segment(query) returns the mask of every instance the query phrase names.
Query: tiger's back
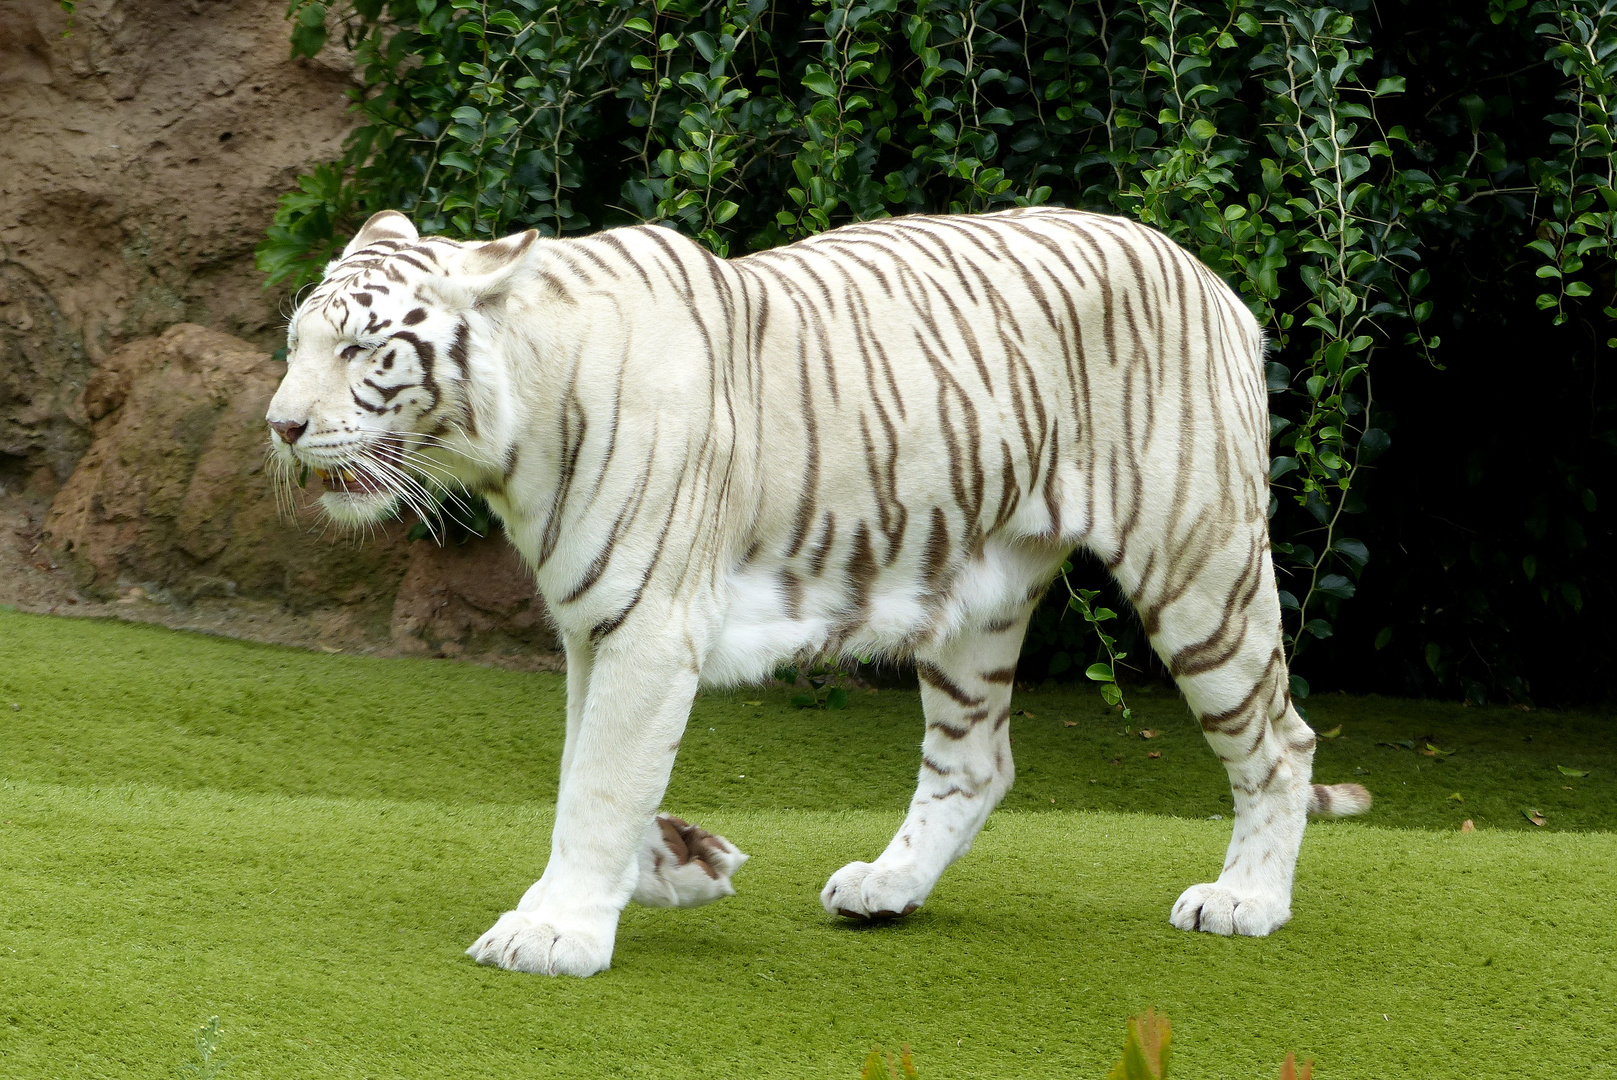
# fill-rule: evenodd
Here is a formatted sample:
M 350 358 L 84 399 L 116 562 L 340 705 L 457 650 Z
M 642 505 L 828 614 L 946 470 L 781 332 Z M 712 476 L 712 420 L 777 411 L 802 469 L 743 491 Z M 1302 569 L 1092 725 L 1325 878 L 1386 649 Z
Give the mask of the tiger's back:
M 662 229 L 621 230 L 579 243 L 597 248 L 573 273 L 662 287 L 635 317 L 671 337 L 686 323 L 705 378 L 667 397 L 705 414 L 707 467 L 727 469 L 724 507 L 700 520 L 723 535 L 697 539 L 673 530 L 661 541 L 681 550 L 704 539 L 722 553 L 728 598 L 724 630 L 703 666 L 705 682 L 755 682 L 783 659 L 825 652 L 906 655 L 920 642 L 948 637 L 970 622 L 994 622 L 1047 582 L 1064 553 L 1082 543 L 1121 567 L 1136 536 L 1188 515 L 1203 522 L 1225 520 L 1249 522 L 1265 508 L 1266 423 L 1258 328 L 1230 289 L 1161 235 L 1118 218 L 1043 208 L 976 217 L 908 217 L 849 227 L 726 264 Z

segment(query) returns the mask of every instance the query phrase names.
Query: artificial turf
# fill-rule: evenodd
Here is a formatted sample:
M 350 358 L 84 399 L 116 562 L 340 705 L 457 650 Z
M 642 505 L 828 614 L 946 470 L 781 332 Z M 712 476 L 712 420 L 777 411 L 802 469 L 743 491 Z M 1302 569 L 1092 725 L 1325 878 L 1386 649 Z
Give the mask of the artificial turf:
M 1172 931 L 1165 916 L 1180 888 L 1214 875 L 1227 838 L 1228 785 L 1182 706 L 1168 694 L 1136 695 L 1132 732 L 1083 689 L 1037 690 L 1017 696 L 1018 788 L 921 912 L 897 925 L 855 929 L 822 914 L 816 890 L 838 865 L 877 854 L 902 814 L 918 761 L 919 708 L 913 691 L 858 692 L 844 713 L 792 709 L 783 690 L 706 695 L 698 701 L 666 804 L 751 851 L 736 897 L 700 910 L 626 912 L 612 970 L 589 980 L 552 980 L 479 968 L 460 953 L 541 870 L 561 734 L 562 679 L 444 663 L 327 656 L 134 626 L 0 614 L 0 1077 L 169 1077 L 193 1055 L 189 1034 L 204 1017 L 221 1016 L 225 1077 L 855 1077 L 870 1042 L 911 1045 L 922 1077 L 1102 1077 L 1116 1056 L 1126 1016 L 1152 1005 L 1175 1020 L 1174 1077 L 1272 1077 L 1287 1050 L 1317 1059 L 1316 1077 L 1617 1075 L 1617 912 L 1617 762 L 1606 716 L 1470 710 L 1430 703 L 1329 697 L 1312 703 L 1316 728 L 1344 727 L 1319 753 L 1321 780 L 1360 779 L 1378 798 L 1368 821 L 1315 824 L 1304 843 L 1292 923 L 1269 939 L 1227 940 Z M 1454 752 L 1428 758 L 1400 743 Z

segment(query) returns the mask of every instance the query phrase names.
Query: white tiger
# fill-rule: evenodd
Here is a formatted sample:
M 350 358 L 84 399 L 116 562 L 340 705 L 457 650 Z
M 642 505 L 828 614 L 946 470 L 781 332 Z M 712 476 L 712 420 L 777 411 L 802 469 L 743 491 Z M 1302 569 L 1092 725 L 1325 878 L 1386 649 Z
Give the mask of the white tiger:
M 782 248 L 724 262 L 672 231 L 647 225 L 559 241 L 530 232 L 485 244 L 424 237 L 397 211 L 373 216 L 293 316 L 287 374 L 267 414 L 282 464 L 312 467 L 326 484 L 323 507 L 340 522 L 373 523 L 436 488 L 460 485 L 485 497 L 535 574 L 568 653 L 566 738 L 550 857 L 540 880 L 467 951 L 479 961 L 517 970 L 586 976 L 609 966 L 619 914 L 628 901 L 693 905 L 725 895 L 744 856 L 726 841 L 657 814 L 697 687 L 763 680 L 780 661 L 839 653 L 914 658 L 926 720 L 919 784 L 905 822 L 882 854 L 837 870 L 820 894 L 825 910 L 858 919 L 903 916 L 920 906 L 1013 782 L 1008 703 L 1028 614 L 1073 548 L 1099 555 L 1122 585 L 1231 777 L 1236 806 L 1233 837 L 1218 880 L 1186 889 L 1169 916 L 1182 929 L 1264 936 L 1286 922 L 1306 811 L 1356 814 L 1369 806 L 1362 787 L 1310 785 L 1315 737 L 1291 705 L 1267 530 L 1267 410 L 1259 326 L 1221 280 L 1158 233 L 1119 218 L 1054 209 L 1023 209 L 982 216 L 904 217 L 849 226 Z

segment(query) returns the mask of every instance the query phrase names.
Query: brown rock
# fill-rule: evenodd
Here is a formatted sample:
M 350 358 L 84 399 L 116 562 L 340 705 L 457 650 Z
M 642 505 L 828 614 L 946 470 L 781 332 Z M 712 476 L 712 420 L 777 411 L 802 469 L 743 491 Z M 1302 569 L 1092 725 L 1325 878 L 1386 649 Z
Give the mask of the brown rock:
M 99 599 L 135 584 L 182 605 L 206 595 L 274 596 L 297 608 L 330 603 L 373 608 L 377 622 L 389 619 L 392 597 L 410 559 L 399 529 L 384 530 L 378 542 L 360 546 L 318 528 L 318 518 L 306 507 L 295 521 L 279 514 L 264 463 L 268 442 L 263 416 L 284 367 L 243 341 L 197 326 L 181 323 L 157 338 L 130 344 L 107 359 L 86 388 L 83 410 L 94 419 L 91 448 L 51 504 L 44 537 L 84 591 Z
M 459 656 L 463 651 L 500 655 L 555 651 L 557 645 L 529 570 L 503 536 L 496 535 L 441 547 L 426 540 L 412 544 L 411 562 L 398 591 L 392 614 L 392 641 L 401 651 Z
M 291 59 L 285 0 L 79 0 L 71 16 L 52 0 L 0 0 L 0 324 L 0 488 L 37 488 L 44 467 L 51 491 L 67 476 L 89 443 L 88 420 L 77 405 L 95 366 L 124 344 L 184 321 L 206 324 L 275 349 L 285 293 L 264 291 L 251 254 L 271 220 L 276 200 L 313 164 L 335 159 L 353 122 L 343 91 L 354 83 L 352 65 L 340 49 L 329 46 L 315 62 Z
M 502 536 L 446 546 L 404 540 L 408 522 L 378 528 L 362 544 L 324 525 L 310 495 L 291 490 L 293 515 L 278 510 L 265 459 L 269 439 L 263 418 L 285 366 L 245 342 L 195 325 L 180 324 L 157 338 L 130 344 L 107 359 L 85 390 L 82 406 L 94 429 L 91 447 L 50 506 L 42 538 L 86 594 L 104 600 L 120 593 L 186 607 L 208 596 L 272 599 L 299 614 L 319 607 L 343 610 L 342 625 L 374 642 L 389 641 L 397 651 L 419 654 L 526 658 L 556 649 L 530 575 Z

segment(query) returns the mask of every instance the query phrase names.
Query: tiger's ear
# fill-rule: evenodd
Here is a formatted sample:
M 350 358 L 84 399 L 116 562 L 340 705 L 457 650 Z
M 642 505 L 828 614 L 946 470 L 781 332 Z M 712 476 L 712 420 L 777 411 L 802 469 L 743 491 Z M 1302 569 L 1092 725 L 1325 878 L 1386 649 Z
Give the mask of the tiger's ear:
M 416 241 L 420 237 L 413 224 L 407 216 L 397 210 L 384 210 L 371 216 L 345 248 L 342 257 L 346 259 L 357 251 L 378 240 Z
M 463 308 L 492 306 L 500 304 L 515 291 L 531 286 L 539 277 L 542 246 L 538 230 L 530 230 L 503 239 L 474 245 L 465 244 L 449 275 L 434 278 L 432 283 L 452 306 Z

